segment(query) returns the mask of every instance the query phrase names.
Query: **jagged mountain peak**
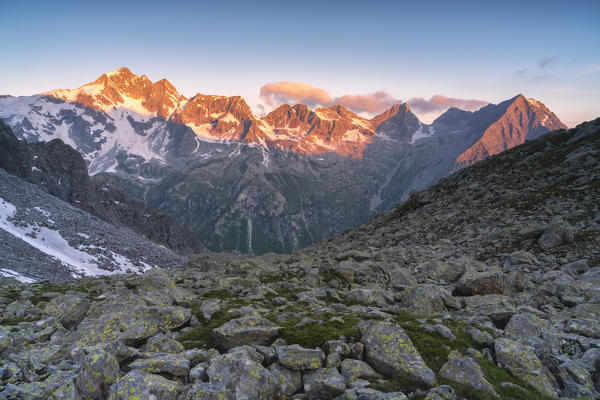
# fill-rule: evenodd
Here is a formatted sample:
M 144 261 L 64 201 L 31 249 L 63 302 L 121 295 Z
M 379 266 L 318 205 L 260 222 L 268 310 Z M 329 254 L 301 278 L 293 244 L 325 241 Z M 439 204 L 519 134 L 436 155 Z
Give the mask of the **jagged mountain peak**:
M 391 119 L 402 120 L 409 118 L 413 119 L 418 118 L 413 113 L 411 109 L 407 103 L 398 103 L 389 108 L 382 113 L 378 115 L 371 119 L 371 121 L 375 129 L 378 129 L 381 124 Z
M 534 139 L 549 131 L 568 128 L 544 104 L 532 98 L 528 98 L 521 93 L 514 97 L 497 105 L 488 105 L 472 115 L 478 127 L 486 125 L 483 133 L 475 143 L 457 158 L 457 166 L 466 166 L 521 144 L 528 140 Z

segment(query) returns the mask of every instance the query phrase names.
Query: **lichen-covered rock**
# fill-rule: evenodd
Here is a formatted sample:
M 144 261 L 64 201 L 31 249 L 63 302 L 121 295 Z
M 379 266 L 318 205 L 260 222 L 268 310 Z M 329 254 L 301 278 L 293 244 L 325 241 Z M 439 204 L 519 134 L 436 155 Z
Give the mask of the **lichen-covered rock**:
M 392 377 L 407 378 L 416 384 L 428 387 L 436 386 L 436 378 L 433 372 L 425 363 L 407 335 L 402 328 L 394 324 L 381 322 L 369 324 L 369 325 L 363 328 L 362 341 L 365 347 L 365 361 L 370 365 L 378 372 L 388 377 Z
M 303 377 L 303 384 L 304 390 L 310 400 L 332 399 L 335 397 L 344 393 L 346 386 L 344 377 L 340 374 L 336 368 L 323 368 L 304 372 Z
M 600 339 L 600 322 L 598 319 L 586 318 L 575 318 L 568 320 L 565 324 L 565 331 L 596 339 Z
M 498 270 L 490 269 L 482 272 L 471 270 L 466 271 L 461 277 L 456 284 L 454 292 L 461 296 L 467 296 L 491 294 L 498 294 L 503 293 L 505 285 L 505 280 L 502 272 Z
M 73 380 L 69 380 L 61 386 L 55 391 L 52 394 L 48 400 L 83 400 L 79 394 Z
M 498 363 L 510 371 L 515 376 L 521 379 L 537 389 L 540 393 L 553 398 L 557 398 L 556 391 L 553 386 L 551 380 L 551 376 L 540 360 L 535 354 L 530 347 L 526 346 L 506 338 L 500 338 L 495 341 L 494 347 Z
M 270 321 L 257 315 L 248 315 L 230 321 L 212 331 L 213 339 L 217 347 L 222 350 L 227 350 L 237 346 L 253 344 L 262 345 L 266 345 L 270 344 L 277 334 L 280 328 Z
M 28 383 L 23 383 L 16 385 L 8 385 L 4 390 L 0 392 L 0 398 L 4 399 L 45 400 L 49 398 L 63 385 L 67 382 L 72 381 L 75 375 L 73 371 L 58 370 L 49 375 L 45 379 Z
M 291 345 L 289 346 L 281 346 L 276 349 L 278 357 L 280 363 L 287 368 L 295 370 L 308 370 L 321 368 L 325 357 L 324 353 L 320 348 L 312 349 L 307 349 L 297 345 Z
M 365 377 L 381 378 L 382 376 L 378 373 L 370 366 L 365 362 L 361 360 L 356 360 L 347 358 L 342 361 L 340 369 L 341 374 L 343 375 L 347 382 L 353 381 L 358 378 Z
M 384 291 L 376 289 L 359 288 L 351 290 L 347 295 L 346 300 L 347 303 L 374 304 L 385 305 L 387 301 L 387 297 Z
M 287 368 L 283 366 L 278 362 L 275 362 L 269 366 L 269 371 L 276 377 L 278 384 L 278 391 L 277 393 L 278 397 L 283 399 L 290 398 L 298 391 L 302 388 L 302 375 L 301 371 Z
M 219 299 L 209 299 L 204 301 L 200 303 L 199 309 L 202 314 L 207 321 L 211 319 L 214 314 L 220 310 L 223 304 L 223 300 Z
M 84 317 L 90 306 L 89 300 L 81 294 L 67 294 L 51 299 L 50 301 L 46 306 L 44 310 L 45 314 L 55 317 L 61 322 L 65 329 L 69 329 L 72 327 L 77 325 Z
M 430 332 L 436 332 L 452 341 L 454 341 L 458 339 L 456 337 L 453 333 L 449 328 L 441 324 L 429 325 L 431 324 L 425 324 L 421 326 L 425 331 Z
M 207 371 L 211 387 L 219 393 L 219 399 L 235 400 L 240 399 L 245 399 L 268 400 L 273 398 L 278 388 L 278 382 L 276 377 L 268 370 L 258 363 L 244 357 L 242 353 L 235 353 L 221 355 L 212 361 Z
M 184 348 L 182 344 L 176 340 L 170 339 L 162 333 L 160 333 L 148 339 L 146 343 L 142 348 L 143 351 L 154 353 L 178 353 L 184 351 Z
M 162 330 L 168 330 L 179 327 L 186 323 L 191 318 L 191 310 L 174 306 L 146 306 L 142 300 L 129 297 L 125 299 L 115 299 L 92 305 L 87 315 L 79 324 L 76 337 L 79 345 L 89 345 L 116 340 L 122 340 L 127 344 L 136 344 L 143 340 L 155 335 Z
M 119 378 L 120 371 L 119 364 L 116 358 L 107 352 L 99 350 L 95 350 L 86 356 L 81 369 L 76 378 L 75 384 L 81 396 L 85 400 L 93 400 L 105 398 L 111 385 Z
M 530 313 L 520 313 L 512 316 L 505 328 L 504 333 L 505 337 L 535 349 L 537 353 L 546 352 L 550 353 L 554 351 L 558 352 L 562 342 L 560 335 L 552 326 L 550 322 L 540 317 Z
M 419 286 L 405 290 L 402 294 L 401 300 L 402 306 L 406 308 L 411 314 L 418 315 L 429 315 L 443 311 L 446 309 L 444 299 L 446 297 L 451 297 L 450 294 L 440 287 L 432 285 L 419 285 Z
M 451 386 L 447 385 L 442 385 L 438 387 L 430 390 L 425 396 L 424 400 L 457 400 L 456 394 L 454 390 Z
M 438 374 L 439 377 L 470 386 L 481 391 L 486 392 L 492 395 L 496 396 L 497 394 L 494 388 L 486 378 L 482 368 L 470 357 L 462 356 L 456 351 L 452 351 L 449 355 L 446 363 L 441 368 Z
M 464 266 L 462 265 L 451 266 L 445 262 L 440 260 L 431 260 L 419 266 L 420 275 L 423 280 L 430 279 L 442 283 L 453 283 L 457 281 L 464 272 Z
M 553 248 L 573 242 L 574 238 L 574 229 L 567 221 L 554 221 L 548 225 L 538 240 L 538 245 L 544 250 L 549 250 Z
M 109 391 L 108 400 L 118 400 L 147 399 L 176 400 L 184 388 L 180 383 L 149 373 L 139 370 L 132 370 L 121 378 L 111 386 Z
M 148 358 L 138 359 L 129 364 L 130 369 L 139 369 L 149 373 L 166 374 L 172 376 L 187 376 L 189 372 L 190 366 L 189 360 L 187 358 L 184 353 L 174 354 L 165 353 L 163 354 L 155 354 Z
M 188 377 L 190 382 L 201 381 L 208 381 L 208 376 L 207 371 L 208 367 L 208 363 L 204 362 L 201 362 L 196 365 L 192 368 L 190 369 Z

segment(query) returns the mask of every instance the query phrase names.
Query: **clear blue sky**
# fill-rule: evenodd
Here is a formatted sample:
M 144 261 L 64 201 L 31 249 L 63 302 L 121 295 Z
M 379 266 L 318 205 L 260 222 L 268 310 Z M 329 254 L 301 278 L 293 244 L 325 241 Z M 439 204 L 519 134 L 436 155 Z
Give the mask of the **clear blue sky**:
M 283 1 L 212 1 L 208 2 L 162 1 L 101 1 L 3 1 L 0 14 L 0 93 L 19 95 L 33 94 L 57 88 L 74 88 L 93 80 L 103 73 L 125 65 L 138 74 L 146 74 L 153 80 L 167 78 L 185 95 L 203 93 L 245 96 L 251 104 L 258 101 L 259 88 L 270 81 L 302 81 L 327 90 L 334 96 L 367 93 L 384 90 L 397 99 L 437 95 L 497 102 L 521 93 L 542 101 L 569 125 L 600 116 L 600 1 L 439 1 Z

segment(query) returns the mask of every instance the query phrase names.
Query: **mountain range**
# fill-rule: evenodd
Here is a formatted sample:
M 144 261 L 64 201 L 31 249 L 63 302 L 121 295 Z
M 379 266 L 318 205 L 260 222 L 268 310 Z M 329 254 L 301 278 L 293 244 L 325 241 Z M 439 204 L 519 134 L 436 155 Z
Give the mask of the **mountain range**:
M 31 142 L 61 140 L 81 153 L 92 176 L 91 181 L 111 182 L 151 208 L 162 210 L 190 227 L 199 241 L 211 250 L 235 250 L 260 254 L 268 251 L 289 252 L 364 222 L 378 212 L 388 209 L 407 197 L 410 190 L 426 188 L 451 172 L 492 156 L 552 130 L 567 128 L 539 101 L 520 95 L 495 105 L 490 104 L 475 112 L 451 108 L 429 125 L 421 123 L 407 104 L 398 104 L 370 119 L 359 116 L 341 106 L 311 109 L 305 105 L 283 105 L 259 119 L 242 98 L 197 94 L 189 98 L 182 95 L 166 80 L 153 81 L 121 67 L 77 89 L 61 89 L 32 96 L 18 97 L 0 96 L 0 118 L 10 125 L 18 138 Z

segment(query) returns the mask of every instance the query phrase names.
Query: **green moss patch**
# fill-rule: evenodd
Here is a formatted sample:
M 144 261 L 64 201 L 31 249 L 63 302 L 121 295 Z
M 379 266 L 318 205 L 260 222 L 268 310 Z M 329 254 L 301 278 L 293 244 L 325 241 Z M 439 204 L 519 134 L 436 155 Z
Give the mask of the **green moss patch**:
M 339 339 L 342 335 L 348 338 L 360 339 L 361 335 L 359 330 L 355 326 L 359 321 L 357 317 L 353 316 L 345 316 L 343 322 L 337 321 L 327 321 L 324 323 L 311 323 L 300 326 L 293 326 L 299 321 L 292 321 L 284 326 L 278 335 L 289 344 L 298 344 L 306 348 L 313 348 L 322 346 L 326 341 Z

